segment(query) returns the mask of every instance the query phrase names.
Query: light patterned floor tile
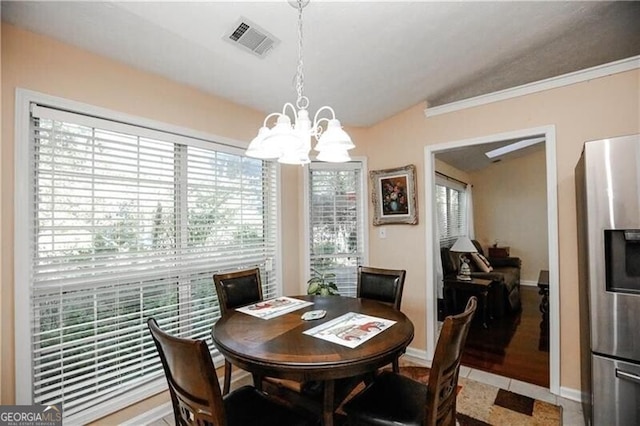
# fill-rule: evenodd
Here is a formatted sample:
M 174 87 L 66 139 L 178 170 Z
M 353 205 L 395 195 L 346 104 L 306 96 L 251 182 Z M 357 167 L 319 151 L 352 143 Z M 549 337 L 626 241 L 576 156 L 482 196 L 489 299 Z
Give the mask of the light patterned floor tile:
M 459 371 L 459 377 L 468 377 L 470 373 L 473 370 L 469 367 L 468 367 L 461 365 Z
M 483 383 L 498 387 L 504 389 L 508 389 L 511 379 L 476 369 L 472 369 L 466 377 L 473 380 Z
M 584 417 L 582 411 L 572 411 L 563 409 L 563 426 L 585 426 L 585 422 Z
M 508 390 L 512 391 L 512 392 L 527 396 L 554 404 L 556 404 L 557 400 L 556 396 L 550 393 L 548 389 L 540 386 L 535 385 L 525 382 L 513 379 L 512 379 Z

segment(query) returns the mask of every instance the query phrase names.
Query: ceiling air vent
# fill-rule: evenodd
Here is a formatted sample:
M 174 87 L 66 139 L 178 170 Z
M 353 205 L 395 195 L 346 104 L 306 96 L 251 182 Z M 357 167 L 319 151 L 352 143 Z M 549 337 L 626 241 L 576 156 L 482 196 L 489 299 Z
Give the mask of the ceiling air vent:
M 259 57 L 263 57 L 274 47 L 280 42 L 273 35 L 256 25 L 245 18 L 241 18 L 233 27 L 232 31 L 224 36 L 224 39 L 254 54 Z

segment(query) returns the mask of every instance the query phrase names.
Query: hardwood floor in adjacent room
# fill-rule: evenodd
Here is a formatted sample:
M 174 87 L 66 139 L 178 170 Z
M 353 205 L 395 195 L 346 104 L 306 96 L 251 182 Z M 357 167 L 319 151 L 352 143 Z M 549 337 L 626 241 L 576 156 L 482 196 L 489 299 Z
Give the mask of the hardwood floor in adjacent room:
M 527 286 L 521 286 L 522 311 L 499 319 L 492 319 L 487 329 L 483 328 L 481 322 L 475 321 L 469 333 L 462 361 L 463 365 L 549 388 L 549 368 L 548 323 L 541 327 L 542 316 L 539 308 L 540 298 L 537 287 Z

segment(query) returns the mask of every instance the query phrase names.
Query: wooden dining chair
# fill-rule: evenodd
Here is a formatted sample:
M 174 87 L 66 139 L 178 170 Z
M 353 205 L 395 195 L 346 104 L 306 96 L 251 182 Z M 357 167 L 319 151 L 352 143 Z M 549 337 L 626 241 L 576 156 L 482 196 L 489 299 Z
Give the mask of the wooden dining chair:
M 357 280 L 357 297 L 371 299 L 392 305 L 396 310 L 400 310 L 406 271 L 402 270 L 385 269 L 362 266 L 359 266 Z
M 382 269 L 378 268 L 359 266 L 357 280 L 357 297 L 362 298 L 370 299 L 389 304 L 399 311 L 401 306 L 404 283 L 406 274 L 405 270 Z M 393 371 L 399 373 L 399 361 L 397 357 L 392 363 Z
M 319 419 L 311 414 L 295 411 L 270 399 L 267 395 L 252 386 L 244 386 L 231 392 L 223 398 L 208 346 L 204 340 L 187 339 L 173 336 L 160 329 L 155 319 L 150 318 L 147 323 L 160 357 L 169 388 L 176 425 L 221 426 L 271 426 L 292 425 L 300 426 L 317 425 Z
M 380 426 L 454 426 L 456 422 L 456 402 L 459 371 L 461 359 L 467 336 L 477 305 L 477 299 L 471 296 L 464 312 L 458 315 L 446 317 L 438 340 L 427 384 L 420 383 L 400 374 L 386 371 L 377 376 L 372 383 L 346 403 L 342 409 L 347 413 L 349 426 L 375 425 Z
M 220 307 L 221 317 L 225 317 L 230 311 L 236 308 L 258 302 L 263 300 L 263 294 L 259 267 L 250 269 L 212 275 Z M 224 370 L 223 395 L 228 394 L 230 389 L 232 365 L 229 361 L 225 359 Z

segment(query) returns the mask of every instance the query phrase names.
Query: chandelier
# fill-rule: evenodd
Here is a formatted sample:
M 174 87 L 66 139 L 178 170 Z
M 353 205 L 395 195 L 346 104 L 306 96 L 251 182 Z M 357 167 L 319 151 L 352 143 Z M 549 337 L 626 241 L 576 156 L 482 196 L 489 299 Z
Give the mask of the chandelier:
M 303 44 L 302 17 L 303 8 L 308 4 L 309 0 L 289 0 L 290 4 L 298 9 L 298 64 L 295 78 L 297 97 L 295 106 L 291 103 L 285 103 L 282 112 L 277 112 L 267 115 L 257 135 L 251 142 L 246 151 L 246 156 L 268 160 L 277 159 L 279 163 L 304 165 L 310 163 L 311 139 L 316 139 L 315 149 L 318 153 L 316 159 L 320 161 L 333 162 L 346 162 L 351 160 L 347 151 L 355 147 L 349 136 L 342 128 L 340 121 L 336 119 L 334 110 L 328 106 L 321 107 L 316 113 L 312 123 L 308 112 L 309 100 L 304 94 Z M 268 128 L 267 124 L 271 118 L 276 118 L 274 127 Z M 319 118 L 322 112 L 330 113 L 330 118 L 325 117 Z

